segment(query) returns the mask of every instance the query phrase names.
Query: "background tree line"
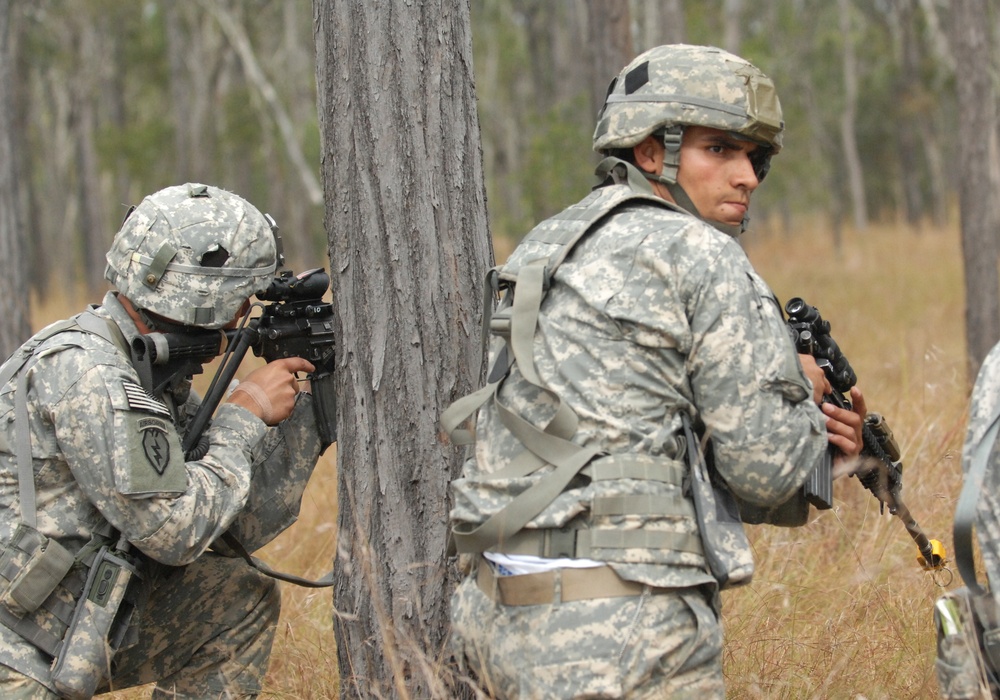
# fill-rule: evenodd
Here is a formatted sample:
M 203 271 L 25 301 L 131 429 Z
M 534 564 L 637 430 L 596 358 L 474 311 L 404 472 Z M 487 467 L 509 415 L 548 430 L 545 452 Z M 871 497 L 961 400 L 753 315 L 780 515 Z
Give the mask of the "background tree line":
M 605 2 L 601 0 L 477 0 L 471 4 L 475 69 L 492 235 L 516 239 L 542 216 L 557 211 L 591 183 L 590 133 L 609 78 L 626 59 L 653 45 L 673 41 L 714 44 L 738 52 L 764 68 L 778 84 L 788 127 L 785 152 L 756 203 L 759 227 L 797 230 L 820 222 L 865 228 L 869 220 L 902 219 L 918 230 L 943 223 L 955 193 L 957 144 L 954 53 L 948 27 L 955 20 L 945 0 L 755 0 Z M 11 133 L 18 172 L 17 194 L 29 240 L 26 269 L 33 290 L 43 295 L 54 286 L 101 286 L 102 253 L 128 205 L 152 190 L 185 179 L 221 183 L 275 213 L 297 258 L 314 257 L 324 248 L 311 14 L 306 3 L 259 0 L 148 0 L 139 4 L 111 0 L 11 0 L 9 55 L 12 80 Z M 601 56 L 615 26 L 617 51 Z

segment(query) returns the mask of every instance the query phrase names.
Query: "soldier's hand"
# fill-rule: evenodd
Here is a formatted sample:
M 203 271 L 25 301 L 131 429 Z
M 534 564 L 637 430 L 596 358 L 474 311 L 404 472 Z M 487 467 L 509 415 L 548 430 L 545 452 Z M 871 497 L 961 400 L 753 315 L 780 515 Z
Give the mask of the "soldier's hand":
M 850 397 L 852 409 L 840 408 L 830 402 L 820 405 L 827 418 L 826 425 L 830 443 L 839 449 L 842 457 L 850 459 L 856 458 L 860 453 L 863 447 L 863 429 L 864 421 L 867 411 L 864 397 L 859 387 L 852 387 L 850 391 Z
M 296 395 L 300 390 L 296 372 L 313 372 L 314 366 L 308 361 L 301 358 L 282 358 L 271 362 L 251 372 L 233 391 L 228 401 L 251 411 L 268 425 L 275 425 L 288 417 L 294 407 Z
M 807 378 L 811 381 L 813 388 L 814 402 L 818 405 L 822 403 L 824 396 L 832 392 L 832 387 L 823 369 L 819 367 L 814 357 L 809 354 L 799 354 L 799 359 L 804 372 Z

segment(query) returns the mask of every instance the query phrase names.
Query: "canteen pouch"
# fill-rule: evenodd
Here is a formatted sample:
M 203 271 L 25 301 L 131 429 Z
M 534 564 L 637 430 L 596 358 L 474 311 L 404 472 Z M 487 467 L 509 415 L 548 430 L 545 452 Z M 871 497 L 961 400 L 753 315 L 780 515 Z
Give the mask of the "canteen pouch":
M 745 533 L 736 499 L 726 486 L 713 480 L 703 454 L 696 440 L 687 415 L 682 413 L 690 475 L 690 489 L 706 559 L 711 573 L 722 589 L 730 588 L 749 583 L 755 570 L 751 548 Z
M 72 700 L 82 700 L 91 698 L 102 679 L 110 677 L 113 655 L 120 648 L 134 608 L 124 598 L 133 576 L 138 576 L 136 565 L 126 553 L 104 545 L 98 552 L 89 573 L 85 588 L 78 602 L 61 648 L 52 665 L 51 676 L 53 687 L 63 696 Z
M 935 601 L 934 620 L 937 636 L 937 654 L 935 663 L 940 695 L 944 700 L 987 700 L 998 697 L 997 674 L 995 670 L 1000 659 L 1000 616 L 990 594 L 977 595 L 963 587 L 945 594 Z
M 0 556 L 0 603 L 18 619 L 38 609 L 68 573 L 74 562 L 74 556 L 57 542 L 24 523 L 20 523 Z

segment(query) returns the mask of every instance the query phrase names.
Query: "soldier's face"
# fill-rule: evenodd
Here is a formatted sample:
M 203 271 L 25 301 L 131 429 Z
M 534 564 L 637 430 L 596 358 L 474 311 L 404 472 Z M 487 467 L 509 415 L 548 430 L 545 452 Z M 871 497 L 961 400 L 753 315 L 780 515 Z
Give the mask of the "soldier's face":
M 759 183 L 748 155 L 758 148 L 756 144 L 737 139 L 726 132 L 708 127 L 687 126 L 684 130 L 677 181 L 691 199 L 701 217 L 729 225 L 740 226 L 748 208 L 751 195 Z

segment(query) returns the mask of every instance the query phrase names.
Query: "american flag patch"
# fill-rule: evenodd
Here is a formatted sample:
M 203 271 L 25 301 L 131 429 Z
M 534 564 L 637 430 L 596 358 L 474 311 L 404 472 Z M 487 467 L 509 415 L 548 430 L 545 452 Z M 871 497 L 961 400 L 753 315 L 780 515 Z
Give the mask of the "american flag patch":
M 156 414 L 163 415 L 170 419 L 171 415 L 165 404 L 159 401 L 146 392 L 143 388 L 136 383 L 125 380 L 122 383 L 127 399 L 130 408 Z

